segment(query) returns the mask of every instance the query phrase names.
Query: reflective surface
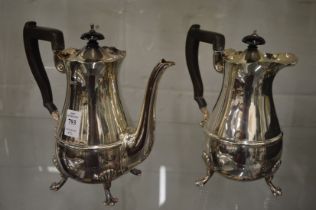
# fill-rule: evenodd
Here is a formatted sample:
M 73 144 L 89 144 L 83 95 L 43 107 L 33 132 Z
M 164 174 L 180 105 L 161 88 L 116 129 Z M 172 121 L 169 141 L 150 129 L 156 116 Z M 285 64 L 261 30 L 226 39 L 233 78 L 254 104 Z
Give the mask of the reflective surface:
M 121 51 L 113 47 L 100 47 L 98 41 L 104 39 L 103 35 L 95 31 L 92 24 L 90 31 L 82 35 L 81 39 L 88 40 L 87 45 L 81 50 L 72 48 L 64 50 L 63 33 L 55 29 L 49 29 L 38 27 L 35 22 L 26 22 L 24 29 L 24 35 L 26 54 L 34 77 L 38 84 L 41 91 L 49 90 L 47 95 L 43 94 L 44 107 L 48 107 L 53 119 L 58 121 L 55 135 L 56 141 L 56 150 L 53 160 L 53 164 L 60 173 L 61 179 L 50 186 L 51 190 L 59 190 L 66 182 L 69 177 L 81 182 L 95 184 L 103 184 L 105 192 L 105 205 L 113 205 L 119 200 L 110 193 L 111 182 L 128 171 L 135 175 L 140 175 L 141 171 L 134 167 L 148 157 L 154 142 L 155 114 L 155 108 L 158 83 L 164 71 L 175 63 L 163 59 L 154 67 L 149 78 L 137 128 L 128 125 L 120 98 L 118 86 L 118 74 L 121 62 L 125 55 L 125 51 Z M 65 102 L 60 115 L 51 98 L 46 96 L 52 95 L 48 80 L 42 79 L 47 77 L 40 56 L 37 44 L 31 45 L 39 40 L 50 40 L 49 36 L 56 37 L 58 33 L 58 41 L 52 41 L 52 45 L 58 43 L 59 47 L 53 48 L 55 65 L 57 70 L 66 73 L 67 83 Z M 30 37 L 34 34 L 49 34 L 46 38 Z
M 58 124 L 56 138 L 57 144 L 56 153 L 57 163 L 64 174 L 72 177 L 80 181 L 90 183 L 100 183 L 113 180 L 127 171 L 130 170 L 148 156 L 152 148 L 154 138 L 153 134 L 155 121 L 154 117 L 156 94 L 159 80 L 166 68 L 174 64 L 173 63 L 162 60 L 154 69 L 148 82 L 148 90 L 145 96 L 143 108 L 141 110 L 139 124 L 137 128 L 128 127 L 119 97 L 117 81 L 118 64 L 114 63 L 106 64 L 101 62 L 95 63 L 84 63 L 80 64 L 70 62 L 69 66 L 66 70 L 68 82 L 67 92 L 64 107 Z M 66 135 L 65 128 L 67 116 L 67 110 L 73 110 L 81 113 L 80 132 L 78 137 L 71 137 Z M 85 68 L 90 65 L 97 68 Z M 110 169 L 112 174 L 105 174 Z
M 75 59 L 69 61 L 66 57 L 64 61 L 65 70 L 67 77 L 67 90 L 65 102 L 57 128 L 56 133 L 56 153 L 53 159 L 54 164 L 61 174 L 61 180 L 50 185 L 52 190 L 58 190 L 66 183 L 68 176 L 84 183 L 103 183 L 105 192 L 105 204 L 110 205 L 114 205 L 118 200 L 111 195 L 110 189 L 112 181 L 125 173 L 129 171 L 135 175 L 140 175 L 142 172 L 134 167 L 148 157 L 154 142 L 154 138 L 153 134 L 155 125 L 155 118 L 154 120 L 156 94 L 159 80 L 165 70 L 174 63 L 163 60 L 154 68 L 149 79 L 143 106 L 137 128 L 128 127 L 123 109 L 121 104 L 117 82 L 117 76 L 119 69 L 119 63 L 115 62 L 111 63 L 105 63 L 101 61 L 90 62 L 92 61 L 79 62 Z M 68 111 L 79 112 L 81 117 L 77 118 L 79 129 L 79 136 L 75 137 L 66 133 L 68 120 Z
M 239 182 L 226 179 L 216 173 L 203 189 L 195 186 L 194 181 L 205 168 L 199 155 L 204 146 L 203 134 L 199 125 L 170 123 L 156 123 L 156 141 L 152 153 L 139 167 L 143 173 L 138 177 L 128 174 L 114 181 L 112 191 L 121 200 L 114 209 L 130 210 L 143 209 L 163 209 L 168 210 L 178 208 L 189 210 L 195 208 L 206 210 L 212 208 L 221 210 L 232 209 L 256 209 L 260 210 L 271 209 L 281 209 L 285 207 L 290 210 L 305 209 L 312 209 L 314 204 L 316 173 L 314 162 L 316 155 L 313 151 L 316 137 L 315 127 L 282 127 L 285 134 L 284 148 L 282 156 L 283 163 L 274 179 L 279 185 L 283 187 L 284 193 L 282 197 L 275 198 L 271 193 L 262 179 L 254 182 Z M 0 122 L 0 162 L 1 166 L 0 175 L 0 203 L 1 209 L 9 210 L 22 209 L 46 209 L 50 210 L 65 209 L 106 209 L 102 203 L 104 194 L 102 186 L 83 184 L 70 179 L 58 193 L 49 190 L 49 183 L 60 178 L 51 161 L 54 144 L 53 132 L 54 121 L 50 119 L 2 118 Z M 15 132 L 18 127 L 20 132 Z M 146 192 L 146 199 L 143 198 Z
M 193 84 L 194 94 L 194 98 L 197 102 L 203 115 L 203 119 L 201 125 L 204 129 L 206 137 L 206 148 L 202 156 L 206 166 L 207 175 L 196 182 L 197 186 L 203 186 L 212 176 L 215 171 L 231 179 L 241 181 L 250 181 L 264 177 L 274 196 L 278 196 L 282 194 L 282 189 L 272 183 L 273 175 L 281 164 L 282 140 L 282 134 L 277 116 L 273 99 L 272 88 L 273 82 L 276 75 L 284 67 L 296 65 L 297 59 L 294 54 L 286 53 L 273 54 L 269 53 L 264 54 L 259 51 L 257 45 L 262 45 L 266 41 L 255 32 L 251 35 L 244 37 L 242 41 L 248 44 L 248 48 L 244 51 L 227 50 L 223 50 L 224 41 L 216 43 L 215 40 L 224 40 L 223 35 L 219 35 L 213 32 L 201 31 L 198 25 L 193 25 L 188 32 L 188 38 L 189 42 L 186 42 L 186 56 L 188 68 Z M 191 46 L 194 42 L 190 41 L 193 37 L 203 33 L 204 37 L 209 36 L 207 42 L 214 46 L 213 64 L 216 71 L 223 73 L 223 82 L 221 91 L 215 105 L 210 114 L 203 96 L 203 84 L 199 74 L 199 67 L 197 57 L 198 51 Z
M 27 209 L 42 210 L 120 209 L 125 210 L 179 209 L 226 210 L 248 210 L 313 209 L 315 205 L 316 168 L 315 164 L 316 114 L 316 70 L 315 56 L 316 48 L 316 0 L 284 0 L 280 1 L 244 0 L 235 1 L 201 0 L 103 0 L 67 0 L 63 1 L 49 0 L 0 0 L 0 7 L 0 130 L 0 209 L 7 210 Z M 157 121 L 155 135 L 155 144 L 149 157 L 139 167 L 143 172 L 142 176 L 138 177 L 127 174 L 112 182 L 112 193 L 121 199 L 115 208 L 103 207 L 104 192 L 101 185 L 83 184 L 70 179 L 58 193 L 48 190 L 50 183 L 59 179 L 51 160 L 54 150 L 54 128 L 55 124 L 41 104 L 40 92 L 28 68 L 21 35 L 24 23 L 28 20 L 36 20 L 39 24 L 61 29 L 65 35 L 65 41 L 69 47 L 80 47 L 86 43 L 77 37 L 92 23 L 99 25 L 98 31 L 102 31 L 105 37 L 105 45 L 115 46 L 127 52 L 119 77 L 120 92 L 124 108 L 129 114 L 128 119 L 137 122 L 150 72 L 162 55 L 177 63 L 162 78 L 159 88 L 157 104 Z M 199 126 L 201 116 L 192 97 L 192 89 L 184 57 L 184 45 L 187 31 L 192 23 L 199 23 L 205 28 L 224 33 L 227 38 L 227 46 L 236 49 L 242 49 L 245 45 L 233 37 L 242 37 L 247 33 L 256 30 L 272 45 L 265 45 L 261 50 L 267 52 L 281 52 L 285 50 L 296 53 L 300 60 L 296 66 L 279 72 L 275 79 L 273 90 L 275 107 L 284 136 L 282 158 L 282 164 L 274 178 L 274 182 L 281 186 L 284 191 L 282 197 L 274 198 L 263 179 L 252 182 L 239 182 L 226 179 L 216 173 L 203 189 L 194 186 L 195 179 L 204 174 L 205 167 L 200 155 L 205 145 L 203 132 Z M 222 74 L 215 73 L 212 67 L 212 58 L 210 45 L 200 45 L 201 72 L 205 83 L 205 95 L 210 107 L 215 104 L 222 84 Z M 48 75 L 52 85 L 56 104 L 60 109 L 64 103 L 66 83 L 65 76 L 56 71 L 49 43 L 41 42 L 41 50 Z
M 271 62 L 255 62 L 253 63 L 242 64 L 226 63 L 225 66 L 222 88 L 218 99 L 204 126 L 207 133 L 216 138 L 243 144 L 257 144 L 269 142 L 274 138 L 280 139 L 282 134 L 277 116 L 277 112 L 274 105 L 272 89 L 273 81 L 277 73 L 287 65 Z M 292 66 L 296 63 L 292 61 Z

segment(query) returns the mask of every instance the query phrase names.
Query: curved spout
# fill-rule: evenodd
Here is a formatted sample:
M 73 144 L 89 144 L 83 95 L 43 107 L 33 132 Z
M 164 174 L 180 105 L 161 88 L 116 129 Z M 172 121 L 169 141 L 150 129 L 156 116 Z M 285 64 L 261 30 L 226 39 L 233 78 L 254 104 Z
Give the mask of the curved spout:
M 155 119 L 155 105 L 157 89 L 159 81 L 164 71 L 169 67 L 175 64 L 174 62 L 170 61 L 165 61 L 163 58 L 155 67 L 152 72 L 148 81 L 147 88 L 144 100 L 144 103 L 142 107 L 141 114 L 135 133 L 130 134 L 127 140 L 127 152 L 129 156 L 135 155 L 139 152 L 144 148 L 146 144 L 148 145 L 144 155 L 142 159 L 146 158 L 150 151 L 153 144 L 153 134 Z

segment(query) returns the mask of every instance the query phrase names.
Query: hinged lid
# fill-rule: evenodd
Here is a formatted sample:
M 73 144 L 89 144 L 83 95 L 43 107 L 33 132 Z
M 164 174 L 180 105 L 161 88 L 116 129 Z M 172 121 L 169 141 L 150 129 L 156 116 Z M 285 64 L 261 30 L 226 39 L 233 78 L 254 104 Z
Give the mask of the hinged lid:
M 241 40 L 248 45 L 247 49 L 243 51 L 237 51 L 233 49 L 225 49 L 224 54 L 224 60 L 231 63 L 241 64 L 257 62 L 268 62 L 272 63 L 272 62 L 281 64 L 286 65 L 292 65 L 296 63 L 297 59 L 295 55 L 290 53 L 274 53 L 276 54 L 268 53 L 264 53 L 258 50 L 258 45 L 262 45 L 266 43 L 265 42 L 264 38 L 260 37 L 257 33 L 255 30 L 251 35 L 247 35 Z
M 118 50 L 117 48 L 113 47 L 109 47 L 105 46 L 101 47 L 99 45 L 98 40 L 103 40 L 104 38 L 103 34 L 100 33 L 95 31 L 94 26 L 95 25 L 91 25 L 91 27 L 89 31 L 81 35 L 81 39 L 86 40 L 88 41 L 86 45 L 86 46 L 81 49 L 70 48 L 64 50 L 57 54 L 62 58 L 72 61 L 85 62 L 114 62 L 118 60 L 122 59 L 125 57 L 126 53 L 125 51 Z

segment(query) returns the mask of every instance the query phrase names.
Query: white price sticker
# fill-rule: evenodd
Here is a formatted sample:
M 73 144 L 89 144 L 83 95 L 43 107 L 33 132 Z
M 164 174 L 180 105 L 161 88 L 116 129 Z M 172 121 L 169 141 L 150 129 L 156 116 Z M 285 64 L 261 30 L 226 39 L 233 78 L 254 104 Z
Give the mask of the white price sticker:
M 78 138 L 79 136 L 81 121 L 81 112 L 76 111 L 67 109 L 67 115 L 66 119 L 65 126 L 64 134 L 67 136 L 71 137 Z

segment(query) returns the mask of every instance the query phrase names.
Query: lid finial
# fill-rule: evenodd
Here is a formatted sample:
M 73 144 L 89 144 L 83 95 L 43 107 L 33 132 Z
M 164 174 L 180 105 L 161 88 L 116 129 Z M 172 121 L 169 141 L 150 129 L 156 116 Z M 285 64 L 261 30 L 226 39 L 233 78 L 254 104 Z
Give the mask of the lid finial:
M 95 26 L 94 24 L 90 24 L 90 31 L 85 33 L 81 35 L 81 39 L 86 40 L 93 41 L 102 40 L 104 39 L 104 35 L 95 31 Z
M 257 34 L 257 30 L 254 30 L 252 34 L 250 35 L 245 36 L 242 40 L 242 42 L 246 43 L 247 44 L 252 47 L 256 47 L 257 45 L 261 45 L 265 44 L 265 40 Z

